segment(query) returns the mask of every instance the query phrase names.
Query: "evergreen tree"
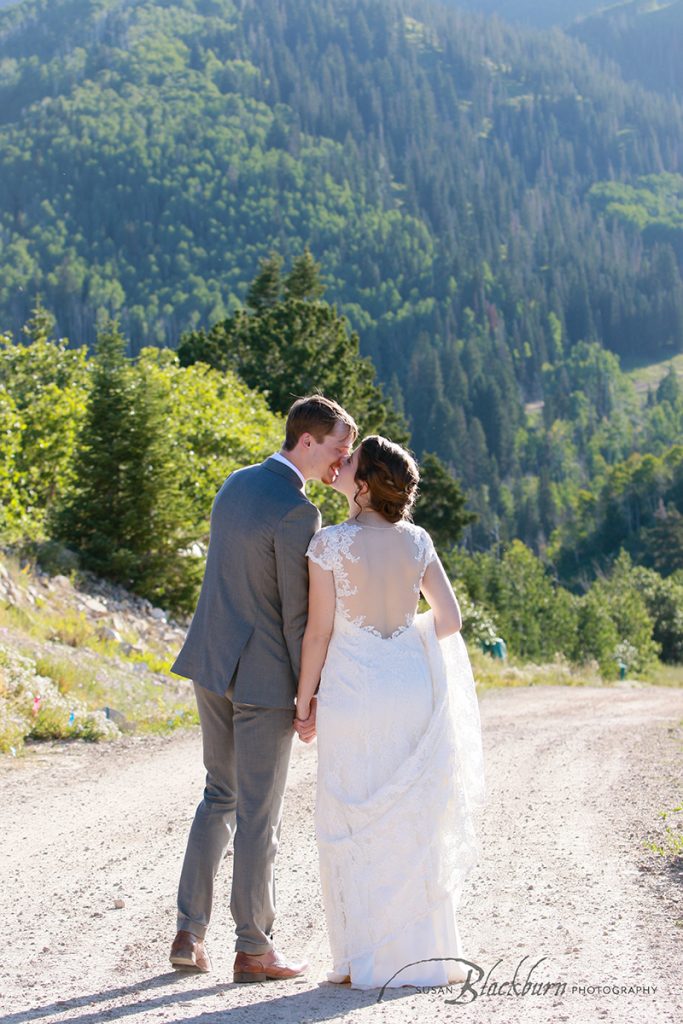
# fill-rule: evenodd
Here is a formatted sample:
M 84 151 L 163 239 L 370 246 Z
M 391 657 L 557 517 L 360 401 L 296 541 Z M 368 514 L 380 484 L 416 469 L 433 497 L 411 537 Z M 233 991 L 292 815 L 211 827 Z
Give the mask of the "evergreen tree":
M 46 342 L 51 336 L 55 326 L 55 317 L 42 304 L 40 296 L 38 296 L 30 317 L 23 328 L 23 332 L 26 338 L 31 342 Z
M 428 452 L 420 461 L 420 474 L 419 497 L 415 505 L 414 520 L 429 532 L 439 552 L 445 555 L 457 544 L 465 527 L 476 520 L 476 516 L 465 508 L 466 498 L 457 482 L 437 456 Z
M 666 401 L 675 406 L 680 402 L 683 395 L 683 391 L 674 366 L 670 364 L 666 374 L 662 379 L 657 387 L 656 394 L 656 401 L 659 403 Z
M 248 386 L 265 392 L 271 411 L 285 414 L 295 398 L 317 390 L 347 406 L 365 433 L 389 432 L 396 441 L 406 440 L 405 428 L 399 415 L 389 408 L 375 379 L 375 369 L 370 359 L 360 355 L 358 335 L 349 329 L 348 320 L 327 302 L 290 295 L 275 302 L 264 302 L 264 280 L 272 281 L 271 271 L 263 267 L 250 289 L 251 311 L 241 310 L 206 331 L 201 330 L 184 335 L 178 348 L 178 357 L 182 367 L 201 361 L 219 370 L 235 370 Z M 288 285 L 294 274 L 294 289 L 306 294 L 317 289 L 317 271 L 309 254 L 303 253 L 286 279 Z
M 543 464 L 540 468 L 538 488 L 538 512 L 542 529 L 546 538 L 549 537 L 557 522 L 557 509 L 553 489 L 547 464 Z
M 189 611 L 196 591 L 198 565 L 187 552 L 189 511 L 186 498 L 179 490 L 173 450 L 169 449 L 168 399 L 154 376 L 143 377 L 125 356 L 126 344 L 115 322 L 108 323 L 98 335 L 91 392 L 81 437 L 72 491 L 56 519 L 56 532 L 65 542 L 76 546 L 83 567 L 116 581 L 148 598 Z
M 259 271 L 249 287 L 246 298 L 246 303 L 248 307 L 259 313 L 275 305 L 280 299 L 282 287 L 281 269 L 283 261 L 281 256 L 276 252 L 272 252 L 269 256 L 260 260 Z
M 662 501 L 654 517 L 654 525 L 644 531 L 643 536 L 646 563 L 653 566 L 661 575 L 668 576 L 677 570 L 683 569 L 683 517 L 674 504 L 670 503 L 665 507 Z
M 303 299 L 313 300 L 321 298 L 325 290 L 320 280 L 320 264 L 316 263 L 307 245 L 302 255 L 296 258 L 293 263 L 292 268 L 285 278 L 284 283 L 284 298 Z
M 115 322 L 103 326 L 97 340 L 91 390 L 76 463 L 75 481 L 71 495 L 58 515 L 56 526 L 61 539 L 76 544 L 85 567 L 104 575 L 110 573 L 121 581 L 128 580 L 131 568 L 126 561 L 127 548 L 121 526 L 131 504 L 135 505 L 137 496 L 131 493 L 128 481 L 132 462 L 137 456 L 134 443 L 135 421 L 133 373 L 125 354 L 126 346 Z

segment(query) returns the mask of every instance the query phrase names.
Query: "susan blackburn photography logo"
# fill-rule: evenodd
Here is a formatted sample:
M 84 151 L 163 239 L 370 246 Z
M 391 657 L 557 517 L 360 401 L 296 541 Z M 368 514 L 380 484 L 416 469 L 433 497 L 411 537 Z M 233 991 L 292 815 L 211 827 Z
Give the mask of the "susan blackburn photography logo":
M 380 990 L 377 1002 L 382 1002 L 387 988 L 401 986 L 400 978 L 402 973 L 420 964 L 435 963 L 460 964 L 459 974 L 467 974 L 464 979 L 441 985 L 431 985 L 419 986 L 412 984 L 404 986 L 420 993 L 454 996 L 444 1000 L 446 1004 L 461 1005 L 471 1003 L 480 997 L 526 997 L 561 996 L 567 994 L 595 995 L 606 994 L 654 995 L 657 989 L 656 985 L 572 984 L 558 980 L 544 980 L 538 972 L 539 966 L 549 959 L 546 955 L 530 965 L 524 966 L 530 958 L 528 954 L 520 960 L 511 977 L 493 976 L 503 962 L 502 957 L 487 972 L 482 966 L 463 958 L 431 958 L 406 964 L 389 979 Z

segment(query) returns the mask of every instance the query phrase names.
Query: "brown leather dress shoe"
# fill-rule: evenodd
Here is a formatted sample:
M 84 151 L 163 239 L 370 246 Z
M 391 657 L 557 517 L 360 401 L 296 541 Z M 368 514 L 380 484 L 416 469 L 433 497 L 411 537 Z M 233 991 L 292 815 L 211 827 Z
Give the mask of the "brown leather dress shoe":
M 272 949 L 266 953 L 254 955 L 239 951 L 236 956 L 233 969 L 233 979 L 235 983 L 251 983 L 269 980 L 283 980 L 297 977 L 303 974 L 308 966 L 308 962 L 294 963 L 288 963 L 276 950 Z
M 211 971 L 211 963 L 203 939 L 186 930 L 179 930 L 172 945 L 170 956 L 170 961 L 175 970 L 193 970 L 205 973 Z

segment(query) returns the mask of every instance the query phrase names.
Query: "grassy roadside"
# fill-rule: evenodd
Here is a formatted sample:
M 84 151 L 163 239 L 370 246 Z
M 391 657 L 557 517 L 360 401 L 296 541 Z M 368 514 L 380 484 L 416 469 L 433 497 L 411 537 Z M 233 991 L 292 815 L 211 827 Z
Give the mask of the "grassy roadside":
M 198 723 L 193 693 L 189 683 L 177 682 L 169 676 L 168 683 L 158 674 L 135 673 L 140 661 L 130 663 L 128 667 L 93 652 L 81 650 L 76 658 L 65 655 L 56 644 L 49 650 L 37 654 L 30 644 L 4 643 L 0 632 L 0 753 L 16 756 L 27 741 L 53 739 L 82 739 L 92 741 L 114 739 L 124 732 L 162 733 Z
M 171 676 L 170 667 L 185 631 L 140 612 L 135 600 L 116 593 L 117 600 L 94 598 L 73 581 L 58 576 L 59 586 L 33 567 L 23 567 L 6 556 L 1 561 L 3 588 L 0 592 L 0 753 L 17 756 L 28 742 L 47 739 L 82 739 L 91 741 L 113 739 L 125 732 L 160 733 L 197 723 L 196 707 L 190 682 Z M 90 613 L 87 601 L 98 611 Z
M 662 824 L 662 832 L 655 838 L 649 838 L 644 841 L 644 846 L 648 849 L 667 860 L 675 861 L 680 860 L 683 867 L 683 804 L 659 813 Z
M 597 663 L 591 662 L 584 665 L 572 665 L 558 654 L 553 662 L 538 664 L 519 661 L 513 657 L 504 661 L 496 660 L 481 651 L 471 643 L 468 648 L 478 691 L 483 693 L 486 689 L 540 685 L 599 686 L 608 688 L 618 685 L 618 681 L 606 680 L 601 676 Z M 660 663 L 638 678 L 623 681 L 633 684 L 683 687 L 683 665 L 665 665 Z

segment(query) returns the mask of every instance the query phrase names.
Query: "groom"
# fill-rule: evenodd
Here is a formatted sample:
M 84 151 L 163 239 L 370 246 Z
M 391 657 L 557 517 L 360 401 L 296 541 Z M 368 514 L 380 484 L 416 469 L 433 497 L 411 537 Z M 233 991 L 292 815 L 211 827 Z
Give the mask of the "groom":
M 201 725 L 206 786 L 191 828 L 179 884 L 177 932 L 169 957 L 175 969 L 211 970 L 204 942 L 212 908 L 214 880 L 232 838 L 234 845 L 231 909 L 236 928 L 235 983 L 298 977 L 306 968 L 306 963 L 289 963 L 274 949 L 271 936 L 275 912 L 274 869 L 292 739 L 294 703 L 307 610 L 308 574 L 305 551 L 321 520 L 318 510 L 304 495 L 304 483 L 311 478 L 332 484 L 358 433 L 353 418 L 337 403 L 315 394 L 295 401 L 288 414 L 283 448 L 261 464 L 235 471 L 224 483 L 214 501 L 205 574 L 196 610 L 185 643 L 171 670 L 193 680 Z M 297 725 L 305 733 L 307 721 Z

